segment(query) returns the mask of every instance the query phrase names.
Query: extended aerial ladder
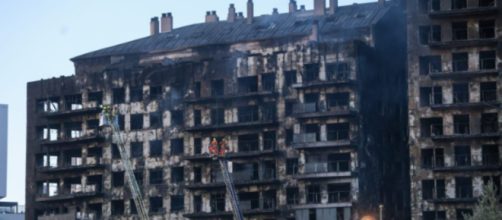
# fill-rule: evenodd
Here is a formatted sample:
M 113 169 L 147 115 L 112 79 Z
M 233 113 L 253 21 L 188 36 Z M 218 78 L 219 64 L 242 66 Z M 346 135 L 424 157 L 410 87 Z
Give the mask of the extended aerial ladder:
M 145 206 L 142 194 L 134 174 L 130 160 L 129 153 L 125 150 L 124 141 L 121 136 L 119 132 L 118 118 L 114 109 L 110 106 L 104 106 L 100 118 L 100 126 L 110 127 L 112 131 L 112 141 L 114 139 L 118 149 L 124 169 L 130 191 L 135 204 L 136 209 L 140 219 L 145 220 L 149 220 L 148 213 Z
M 213 158 L 213 159 L 218 160 L 219 164 L 221 168 L 222 174 L 223 179 L 226 186 L 227 193 L 230 195 L 231 202 L 233 215 L 235 220 L 242 220 L 244 219 L 241 211 L 239 202 L 237 194 L 235 188 L 233 179 L 228 169 L 228 161 L 224 158 L 227 148 L 226 142 L 223 139 L 220 143 L 220 147 L 218 150 L 218 144 L 216 140 L 217 139 L 213 139 L 209 147 L 209 151 Z

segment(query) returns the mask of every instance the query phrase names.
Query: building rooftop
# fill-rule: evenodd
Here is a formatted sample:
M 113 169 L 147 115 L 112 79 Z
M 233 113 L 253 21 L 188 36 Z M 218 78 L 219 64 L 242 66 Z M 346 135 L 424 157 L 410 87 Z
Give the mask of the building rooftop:
M 307 36 L 311 33 L 314 19 L 319 21 L 319 32 L 322 34 L 368 27 L 377 22 L 385 13 L 389 9 L 389 5 L 383 6 L 377 3 L 366 3 L 338 7 L 333 15 L 328 13 L 323 16 L 314 16 L 314 11 L 300 11 L 293 13 L 287 13 L 272 15 L 262 15 L 254 18 L 252 23 L 248 24 L 246 19 L 240 19 L 233 22 L 223 21 L 195 24 L 173 29 L 171 32 L 161 33 L 91 52 L 72 58 L 72 61 L 85 59 L 102 57 L 152 53 L 173 51 L 196 47 L 212 45 L 231 44 L 239 42 L 257 41 L 261 40 L 289 38 Z

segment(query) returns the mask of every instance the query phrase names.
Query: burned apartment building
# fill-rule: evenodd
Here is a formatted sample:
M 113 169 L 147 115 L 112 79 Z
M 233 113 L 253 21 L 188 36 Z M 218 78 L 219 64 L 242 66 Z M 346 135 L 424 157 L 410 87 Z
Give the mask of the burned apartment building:
M 26 202 L 27 219 L 133 219 L 137 217 L 117 147 L 110 139 L 110 133 L 100 128 L 98 118 L 103 104 L 115 106 L 119 113 L 120 134 L 124 139 L 151 219 L 232 219 L 230 199 L 226 192 L 219 167 L 208 154 L 208 145 L 213 138 L 228 140 L 230 151 L 226 154 L 245 219 L 355 220 L 367 215 L 377 216 L 381 206 L 386 219 L 407 219 L 409 206 L 407 132 L 405 44 L 405 18 L 401 8 L 389 1 L 339 6 L 337 1 L 314 0 L 314 10 L 308 10 L 291 0 L 287 14 L 274 10 L 270 15 L 254 16 L 253 2 L 248 0 L 246 17 L 231 4 L 226 21 L 220 20 L 216 12 L 207 12 L 205 22 L 173 29 L 173 14 L 167 13 L 150 21 L 150 36 L 72 58 L 75 65 L 75 75 L 37 81 L 28 83 L 27 171 Z
M 501 105 L 502 95 L 501 66 L 502 0 L 413 0 L 408 3 L 408 18 L 409 110 L 411 174 L 412 220 L 464 219 L 464 214 L 471 214 L 478 198 L 482 193 L 483 185 L 492 180 L 500 193 L 502 168 L 501 128 L 502 118 Z

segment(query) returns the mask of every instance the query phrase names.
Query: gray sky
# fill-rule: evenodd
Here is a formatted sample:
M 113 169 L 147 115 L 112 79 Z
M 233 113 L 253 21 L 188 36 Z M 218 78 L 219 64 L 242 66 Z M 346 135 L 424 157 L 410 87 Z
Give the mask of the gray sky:
M 245 11 L 246 0 L 186 0 L 182 1 L 168 0 L 151 0 L 145 1 L 127 0 L 1 0 L 0 8 L 0 103 L 9 104 L 8 171 L 7 198 L 2 201 L 17 201 L 24 205 L 26 129 L 26 82 L 65 75 L 70 75 L 74 73 L 73 65 L 68 59 L 84 53 L 143 37 L 148 35 L 150 18 L 166 12 L 173 12 L 175 28 L 204 21 L 205 12 L 216 10 L 221 20 L 225 19 L 229 3 L 235 3 L 237 11 Z M 273 8 L 278 8 L 280 13 L 287 12 L 289 0 L 254 0 L 255 6 L 255 15 L 270 14 Z M 370 2 L 370 0 L 339 0 L 339 5 Z M 304 4 L 308 10 L 312 8 L 313 0 L 297 0 L 299 6 Z

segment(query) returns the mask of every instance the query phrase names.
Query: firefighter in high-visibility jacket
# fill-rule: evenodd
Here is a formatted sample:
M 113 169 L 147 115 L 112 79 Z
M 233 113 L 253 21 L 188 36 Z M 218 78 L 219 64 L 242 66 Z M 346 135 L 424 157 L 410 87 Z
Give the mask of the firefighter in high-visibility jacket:
M 213 138 L 210 144 L 208 149 L 210 154 L 213 156 L 217 156 L 218 154 L 218 143 L 216 139 L 217 138 Z
M 228 146 L 226 141 L 225 138 L 221 140 L 220 143 L 219 155 L 222 156 L 224 156 L 228 150 Z

